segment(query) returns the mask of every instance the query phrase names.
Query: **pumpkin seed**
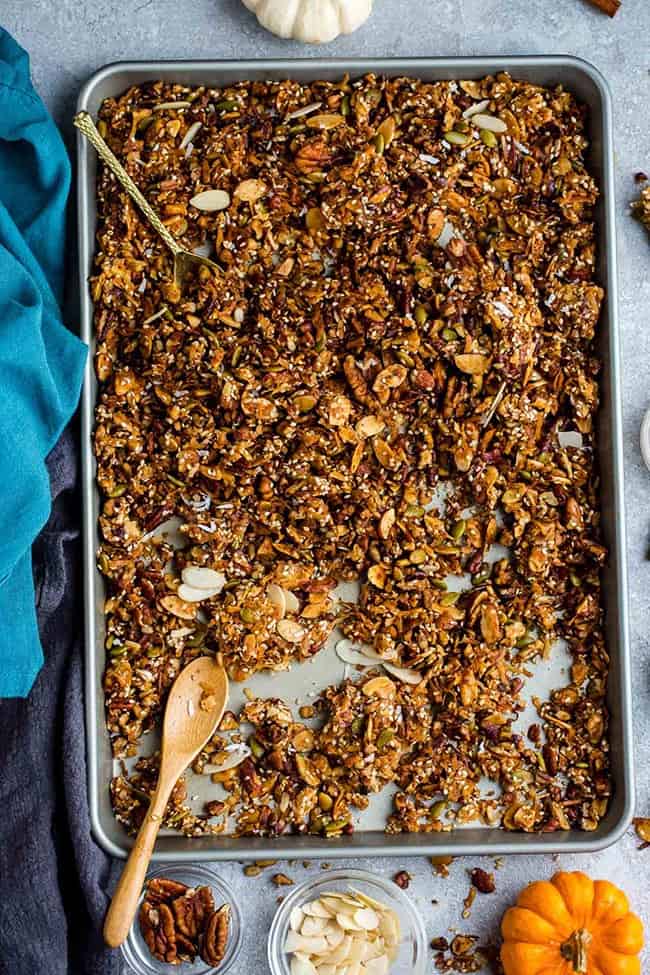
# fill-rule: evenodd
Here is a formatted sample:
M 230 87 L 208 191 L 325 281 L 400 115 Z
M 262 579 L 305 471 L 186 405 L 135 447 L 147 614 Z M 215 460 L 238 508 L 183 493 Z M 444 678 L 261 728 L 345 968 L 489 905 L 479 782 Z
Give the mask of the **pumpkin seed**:
M 441 333 L 443 338 L 447 341 L 454 341 L 458 339 L 458 335 L 457 332 L 450 328 L 444 328 Z
M 422 548 L 413 550 L 411 553 L 409 559 L 410 562 L 415 565 L 420 565 L 427 561 L 427 554 Z
M 469 136 L 463 133 L 451 130 L 443 133 L 443 138 L 449 143 L 453 145 L 464 146 L 469 142 Z
M 491 565 L 487 565 L 472 576 L 471 579 L 473 585 L 477 586 L 482 584 L 490 578 L 491 574 Z
M 377 739 L 376 745 L 379 750 L 385 747 L 394 737 L 394 733 L 392 729 L 386 727 L 380 734 Z
M 327 836 L 342 831 L 348 824 L 348 820 L 344 819 L 339 819 L 333 821 L 325 826 L 324 830 Z
M 127 491 L 128 485 L 126 484 L 117 484 L 107 492 L 107 496 L 112 499 L 121 497 Z
M 350 110 L 350 100 L 348 95 L 345 95 L 342 100 L 340 108 L 341 114 L 345 117 L 349 116 Z
M 351 729 L 354 734 L 359 734 L 363 728 L 364 722 L 364 718 L 359 716 L 354 719 L 351 724 Z
M 415 308 L 414 313 L 414 317 L 416 322 L 419 326 L 423 326 L 427 319 L 427 310 L 422 304 L 418 304 Z
M 263 756 L 265 752 L 264 748 L 257 738 L 252 734 L 248 739 L 248 745 L 250 749 L 252 754 L 255 758 L 259 759 Z
M 431 815 L 435 818 L 439 818 L 449 805 L 449 801 L 446 799 L 445 799 L 434 802 L 431 807 L 430 810 Z
M 385 146 L 385 141 L 383 136 L 379 132 L 375 137 L 374 142 L 375 150 L 378 155 L 383 155 L 384 150 Z
M 256 614 L 251 608 L 247 607 L 242 607 L 239 614 L 242 622 L 247 623 L 253 623 L 256 618 Z
M 219 101 L 215 103 L 215 109 L 222 111 L 231 111 L 235 109 L 239 108 L 239 103 L 235 100 L 226 98 Z
M 485 129 L 480 129 L 480 136 L 481 140 L 487 147 L 494 148 L 499 144 L 495 135 L 491 130 Z
M 461 539 L 465 532 L 466 527 L 466 523 L 464 519 L 460 519 L 456 521 L 452 527 L 451 532 L 452 537 L 457 541 Z
M 318 796 L 318 802 L 319 806 L 322 810 L 326 812 L 330 810 L 333 805 L 333 801 L 332 797 L 327 794 L 321 791 Z
M 329 130 L 338 126 L 344 122 L 344 118 L 341 114 L 323 113 L 309 117 L 306 123 L 309 128 L 315 128 L 323 130 Z
M 461 594 L 460 592 L 455 591 L 451 591 L 445 593 L 440 599 L 441 605 L 446 606 L 450 606 L 455 604 L 458 600 Z
M 409 368 L 412 368 L 415 364 L 415 360 L 407 353 L 403 350 L 398 350 L 397 355 L 398 361 Z

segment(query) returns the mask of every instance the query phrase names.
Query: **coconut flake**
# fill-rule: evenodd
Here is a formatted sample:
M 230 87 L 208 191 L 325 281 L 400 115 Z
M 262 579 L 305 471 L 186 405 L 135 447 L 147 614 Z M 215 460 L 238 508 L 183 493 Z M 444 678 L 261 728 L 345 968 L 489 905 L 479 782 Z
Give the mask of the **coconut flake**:
M 506 318 L 513 318 L 514 316 L 512 310 L 504 303 L 498 300 L 494 300 L 492 304 L 495 309 Z
M 562 448 L 571 447 L 571 448 L 580 449 L 583 447 L 583 438 L 581 433 L 577 431 L 558 431 L 557 436 L 558 442 Z
M 458 236 L 452 224 L 447 220 L 446 220 L 439 236 L 435 242 L 437 246 L 444 249 L 454 237 Z

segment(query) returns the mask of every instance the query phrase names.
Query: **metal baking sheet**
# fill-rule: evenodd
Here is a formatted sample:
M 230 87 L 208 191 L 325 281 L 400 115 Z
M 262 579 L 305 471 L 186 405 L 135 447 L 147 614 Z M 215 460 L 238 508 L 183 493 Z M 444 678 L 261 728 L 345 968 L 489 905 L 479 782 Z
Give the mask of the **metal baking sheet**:
M 603 574 L 607 643 L 611 661 L 608 696 L 614 793 L 607 815 L 594 832 L 573 831 L 539 834 L 514 833 L 491 827 L 471 826 L 450 833 L 386 835 L 382 827 L 390 800 L 389 790 L 372 798 L 370 811 L 359 817 L 354 835 L 327 840 L 314 836 L 285 836 L 274 839 L 218 836 L 189 839 L 170 832 L 159 837 L 154 858 L 165 861 L 247 859 L 266 857 L 330 858 L 367 855 L 563 853 L 595 851 L 615 842 L 629 825 L 633 812 L 633 772 L 623 477 L 622 438 L 614 207 L 615 203 L 611 97 L 605 79 L 587 62 L 568 56 L 531 57 L 316 60 L 127 62 L 108 65 L 95 74 L 81 90 L 77 107 L 95 116 L 102 101 L 144 81 L 162 80 L 190 85 L 220 86 L 242 80 L 293 78 L 308 81 L 374 72 L 391 76 L 406 75 L 432 80 L 475 78 L 506 70 L 516 77 L 546 86 L 562 84 L 588 106 L 590 146 L 588 164 L 602 192 L 597 210 L 598 278 L 607 291 L 600 326 L 600 353 L 604 362 L 598 432 L 603 532 L 610 556 Z M 91 827 L 96 840 L 110 855 L 125 856 L 132 842 L 111 814 L 108 785 L 115 768 L 105 724 L 101 678 L 104 667 L 104 583 L 96 567 L 98 498 L 91 441 L 97 385 L 91 360 L 94 348 L 93 311 L 88 285 L 95 243 L 96 154 L 78 134 L 78 205 L 82 336 L 92 349 L 85 377 L 82 405 L 83 499 L 85 572 L 86 722 Z M 232 684 L 231 705 L 235 710 L 243 702 L 244 685 L 261 696 L 279 695 L 289 702 L 308 699 L 321 688 L 344 675 L 344 665 L 329 646 L 310 661 L 278 674 L 257 674 L 243 685 Z M 563 660 L 560 649 L 551 663 L 539 664 L 533 689 L 539 694 L 561 681 Z M 201 804 L 201 783 L 192 775 L 188 791 Z M 156 739 L 147 735 L 143 749 L 152 750 Z

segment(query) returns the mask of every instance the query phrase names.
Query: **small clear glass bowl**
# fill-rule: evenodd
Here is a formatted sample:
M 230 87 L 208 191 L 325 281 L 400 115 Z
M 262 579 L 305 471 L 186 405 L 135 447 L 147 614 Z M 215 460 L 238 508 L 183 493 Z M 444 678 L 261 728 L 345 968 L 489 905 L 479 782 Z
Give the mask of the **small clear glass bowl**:
M 390 966 L 390 975 L 422 975 L 426 972 L 427 950 L 424 924 L 412 901 L 394 882 L 362 870 L 342 869 L 321 874 L 308 880 L 293 890 L 282 902 L 273 920 L 268 939 L 268 962 L 273 975 L 290 975 L 291 956 L 283 950 L 289 927 L 290 914 L 293 908 L 315 899 L 331 891 L 345 892 L 354 889 L 371 897 L 395 911 L 399 918 L 402 938 L 397 958 Z
M 230 922 L 227 948 L 224 957 L 217 967 L 206 964 L 198 955 L 193 963 L 187 962 L 175 965 L 162 962 L 152 956 L 141 933 L 139 922 L 139 910 L 144 897 L 144 888 L 141 894 L 135 918 L 128 936 L 121 949 L 125 961 L 128 967 L 126 971 L 141 975 L 217 975 L 223 975 L 231 969 L 240 951 L 242 943 L 242 922 L 240 910 L 232 890 L 213 870 L 205 866 L 192 864 L 186 865 L 163 864 L 148 870 L 147 879 L 155 877 L 166 877 L 185 884 L 190 887 L 207 886 L 212 889 L 216 908 L 227 902 L 230 907 Z

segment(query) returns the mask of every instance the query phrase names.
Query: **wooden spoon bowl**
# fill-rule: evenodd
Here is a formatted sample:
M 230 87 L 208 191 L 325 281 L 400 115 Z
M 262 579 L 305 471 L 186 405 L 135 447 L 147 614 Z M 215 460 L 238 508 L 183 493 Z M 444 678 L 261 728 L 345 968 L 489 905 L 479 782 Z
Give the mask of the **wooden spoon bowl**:
M 140 893 L 169 797 L 176 782 L 216 731 L 228 701 L 228 680 L 224 668 L 213 658 L 204 656 L 194 660 L 180 672 L 171 688 L 166 705 L 163 724 L 160 769 L 158 783 L 117 887 L 107 914 L 104 926 L 104 938 L 107 945 L 117 948 L 126 939 L 134 917 Z

